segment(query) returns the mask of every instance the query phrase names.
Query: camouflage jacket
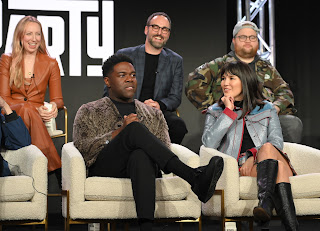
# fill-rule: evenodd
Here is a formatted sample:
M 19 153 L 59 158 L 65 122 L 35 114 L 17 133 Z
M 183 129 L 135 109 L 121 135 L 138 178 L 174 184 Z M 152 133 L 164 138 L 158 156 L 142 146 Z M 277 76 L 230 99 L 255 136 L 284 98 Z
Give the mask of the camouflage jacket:
M 225 63 L 232 62 L 237 60 L 233 51 L 222 57 L 216 59 L 208 63 L 206 63 L 195 69 L 195 71 L 189 74 L 188 81 L 185 88 L 185 93 L 187 97 L 198 110 L 202 110 L 206 109 L 220 99 L 222 92 L 221 85 L 220 70 Z M 256 56 L 255 60 L 250 64 L 251 68 L 253 65 L 259 81 L 263 84 L 263 96 L 269 101 L 280 108 L 280 114 L 292 114 L 295 112 L 294 105 L 294 99 L 293 94 L 288 85 L 282 78 L 278 71 L 273 67 L 269 61 L 263 59 L 258 56 Z

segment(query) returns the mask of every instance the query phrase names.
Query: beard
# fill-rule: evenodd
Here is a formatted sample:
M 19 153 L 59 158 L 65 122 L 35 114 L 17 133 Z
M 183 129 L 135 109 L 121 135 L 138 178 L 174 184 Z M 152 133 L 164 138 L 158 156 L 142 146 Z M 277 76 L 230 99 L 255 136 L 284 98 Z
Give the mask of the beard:
M 251 48 L 235 47 L 235 50 L 236 54 L 240 56 L 240 57 L 247 58 L 251 58 L 256 56 L 258 48 L 258 46 L 254 47 L 252 46 Z
M 155 41 L 154 42 L 153 37 L 157 37 L 155 36 L 152 37 L 148 39 L 149 42 L 154 48 L 159 49 L 163 48 L 166 44 L 166 42 L 162 36 L 161 37 L 163 40 L 161 42 Z

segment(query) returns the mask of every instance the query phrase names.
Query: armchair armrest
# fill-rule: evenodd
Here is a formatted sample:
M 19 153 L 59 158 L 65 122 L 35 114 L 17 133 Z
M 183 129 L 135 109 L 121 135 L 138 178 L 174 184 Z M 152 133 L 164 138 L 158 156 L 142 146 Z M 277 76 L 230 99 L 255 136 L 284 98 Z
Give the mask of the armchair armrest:
M 9 164 L 10 171 L 14 175 L 24 175 L 32 177 L 34 181 L 33 185 L 36 190 L 42 193 L 35 193 L 34 197 L 33 197 L 32 201 L 39 201 L 39 199 L 45 203 L 47 199 L 43 194 L 47 195 L 47 179 L 48 181 L 47 172 L 47 158 L 43 154 L 37 147 L 33 145 L 28 146 L 24 147 L 17 150 L 8 150 L 2 153 L 3 157 Z
M 292 165 L 296 171 L 298 175 L 312 173 L 320 173 L 320 150 L 304 145 L 300 144 L 285 142 L 284 143 L 284 147 L 283 151 L 288 154 L 289 157 Z
M 74 145 L 72 141 L 68 143 L 63 145 L 62 152 L 62 190 L 70 190 L 70 199 L 74 202 L 84 202 L 84 195 L 86 175 L 86 169 L 84 160 L 81 154 L 78 150 Z
M 197 154 L 185 147 L 181 145 L 172 143 L 171 146 L 171 151 L 177 155 L 178 157 L 182 162 L 190 167 L 194 168 L 199 167 L 200 163 L 200 158 Z
M 231 206 L 231 205 L 236 203 L 239 199 L 240 182 L 238 166 L 236 159 L 228 155 L 222 153 L 214 149 L 206 147 L 202 145 L 200 149 L 200 164 L 203 165 L 208 164 L 209 160 L 214 156 L 221 156 L 224 161 L 224 169 L 220 178 L 217 184 L 216 189 L 224 189 L 224 201 L 225 207 Z M 220 214 L 221 211 L 213 211 L 220 207 L 220 196 L 214 196 L 205 204 L 203 204 L 203 210 L 204 214 Z

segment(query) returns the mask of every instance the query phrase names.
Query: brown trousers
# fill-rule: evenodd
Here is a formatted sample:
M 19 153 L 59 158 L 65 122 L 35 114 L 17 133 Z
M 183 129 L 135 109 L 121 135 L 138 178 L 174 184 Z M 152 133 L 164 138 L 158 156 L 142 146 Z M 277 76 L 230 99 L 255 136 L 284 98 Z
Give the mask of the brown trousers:
M 25 103 L 16 104 L 11 106 L 12 110 L 15 110 L 17 114 L 21 117 L 30 133 L 31 139 L 31 143 L 39 148 L 42 152 L 48 159 L 48 173 L 62 167 L 61 166 L 61 159 L 48 132 L 46 127 L 39 114 L 35 106 L 27 102 Z

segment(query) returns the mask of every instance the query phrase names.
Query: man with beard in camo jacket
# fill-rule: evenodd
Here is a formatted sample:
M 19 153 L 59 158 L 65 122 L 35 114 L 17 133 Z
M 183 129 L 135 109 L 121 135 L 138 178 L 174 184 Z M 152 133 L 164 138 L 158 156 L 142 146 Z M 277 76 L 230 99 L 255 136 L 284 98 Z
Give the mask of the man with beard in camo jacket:
M 303 126 L 301 120 L 297 117 L 293 115 L 296 111 L 294 107 L 294 96 L 287 83 L 282 78 L 278 71 L 272 66 L 270 62 L 260 57 L 257 53 L 259 45 L 257 34 L 259 31 L 258 27 L 253 22 L 247 21 L 240 21 L 234 26 L 231 48 L 232 51 L 222 57 L 217 58 L 196 68 L 195 71 L 189 74 L 189 78 L 185 90 L 186 96 L 195 107 L 200 110 L 204 110 L 219 100 L 222 95 L 220 72 L 220 69 L 227 63 L 239 60 L 248 64 L 256 72 L 258 80 L 263 86 L 263 94 L 266 99 L 273 103 L 278 113 L 282 129 L 284 141 L 299 143 L 301 140 Z

